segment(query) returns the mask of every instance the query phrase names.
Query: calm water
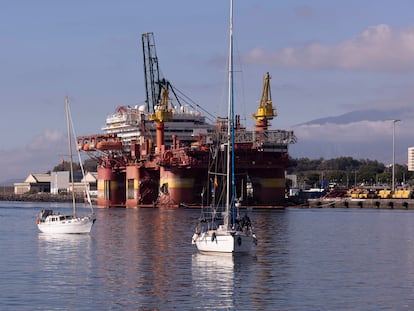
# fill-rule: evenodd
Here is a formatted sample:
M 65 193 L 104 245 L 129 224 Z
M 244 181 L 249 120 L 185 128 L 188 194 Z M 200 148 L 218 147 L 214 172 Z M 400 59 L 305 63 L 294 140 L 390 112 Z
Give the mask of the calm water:
M 237 258 L 222 256 L 209 256 L 197 254 L 190 241 L 199 210 L 116 209 L 97 209 L 97 222 L 90 235 L 71 235 L 52 236 L 39 233 L 35 224 L 35 216 L 41 208 L 57 207 L 64 211 L 69 210 L 68 205 L 39 203 L 0 202 L 0 310 L 414 310 L 414 211 L 399 211 L 348 209 L 290 209 L 283 211 L 254 211 L 251 217 L 255 225 L 259 242 L 257 256 Z

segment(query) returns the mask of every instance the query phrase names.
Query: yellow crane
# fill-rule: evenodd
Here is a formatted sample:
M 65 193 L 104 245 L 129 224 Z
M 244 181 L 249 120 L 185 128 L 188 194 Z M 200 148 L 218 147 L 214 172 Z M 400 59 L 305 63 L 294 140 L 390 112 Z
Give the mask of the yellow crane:
M 161 90 L 161 99 L 158 105 L 158 106 L 155 107 L 154 112 L 150 115 L 149 120 L 151 121 L 160 122 L 164 122 L 168 121 L 172 119 L 172 110 L 169 106 L 169 93 L 167 89 L 163 88 Z
M 169 93 L 167 89 L 163 88 L 161 90 L 161 99 L 158 105 L 154 108 L 154 112 L 150 115 L 149 120 L 155 122 L 156 126 L 156 152 L 161 154 L 164 150 L 164 131 L 165 123 L 172 119 L 172 109 L 170 109 L 168 104 L 169 100 L 168 95 Z
M 270 86 L 270 80 L 271 78 L 269 72 L 267 72 L 264 77 L 263 89 L 261 99 L 258 108 L 257 114 L 252 114 L 252 116 L 256 121 L 256 130 L 267 130 L 268 125 L 268 121 L 273 119 L 277 115 L 275 110 L 272 105 L 272 102 Z

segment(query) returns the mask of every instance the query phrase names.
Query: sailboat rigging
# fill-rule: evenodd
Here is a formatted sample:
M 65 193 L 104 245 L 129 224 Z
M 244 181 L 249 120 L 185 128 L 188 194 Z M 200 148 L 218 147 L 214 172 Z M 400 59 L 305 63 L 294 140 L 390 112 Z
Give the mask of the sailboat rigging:
M 246 214 L 242 219 L 239 215 L 238 210 L 240 203 L 236 198 L 235 171 L 235 158 L 234 153 L 235 137 L 234 133 L 235 129 L 234 105 L 233 62 L 233 1 L 230 0 L 230 19 L 228 85 L 228 106 L 226 127 L 227 131 L 226 135 L 218 135 L 226 137 L 225 143 L 216 147 L 212 158 L 216 163 L 210 167 L 216 172 L 209 172 L 213 177 L 212 195 L 216 199 L 216 189 L 220 187 L 225 191 L 225 198 L 224 211 L 220 210 L 222 206 L 213 204 L 208 208 L 207 216 L 204 209 L 202 211 L 202 216 L 193 236 L 192 241 L 200 252 L 211 253 L 250 253 L 254 250 L 257 243 L 257 239 L 254 233 L 250 220 Z M 226 162 L 224 172 L 217 172 L 221 159 L 225 156 Z
M 42 210 L 36 220 L 38 228 L 42 233 L 63 233 L 72 234 L 89 233 L 91 230 L 93 225 L 96 220 L 96 216 L 94 212 L 87 187 L 85 186 L 88 202 L 92 212 L 88 215 L 81 217 L 77 216 L 77 211 L 75 194 L 73 160 L 71 128 L 72 129 L 73 135 L 76 136 L 70 112 L 68 96 L 66 96 L 65 101 L 68 138 L 68 144 L 70 164 L 70 174 L 72 193 L 72 215 L 65 215 L 58 212 L 54 212 L 53 210 Z M 85 174 L 79 151 L 77 150 L 83 178 Z

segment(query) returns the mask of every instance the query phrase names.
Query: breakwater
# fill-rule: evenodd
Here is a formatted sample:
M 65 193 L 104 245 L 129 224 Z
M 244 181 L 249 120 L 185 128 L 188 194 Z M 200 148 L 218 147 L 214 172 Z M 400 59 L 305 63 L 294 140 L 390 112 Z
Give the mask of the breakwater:
M 40 193 L 30 193 L 20 194 L 8 193 L 0 194 L 0 201 L 14 201 L 37 202 L 72 202 L 72 196 L 69 194 L 62 194 Z M 85 198 L 83 196 L 76 196 L 76 202 L 84 202 Z

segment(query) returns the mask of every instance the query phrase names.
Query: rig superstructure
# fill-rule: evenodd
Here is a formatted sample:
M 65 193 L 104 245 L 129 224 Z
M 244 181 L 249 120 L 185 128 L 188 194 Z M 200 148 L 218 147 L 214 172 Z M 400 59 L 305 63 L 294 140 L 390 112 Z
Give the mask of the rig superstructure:
M 131 107 L 122 105 L 116 109 L 115 113 L 107 117 L 106 124 L 102 129 L 104 134 L 77 137 L 78 147 L 87 153 L 98 162 L 98 194 L 97 203 L 99 207 L 122 206 L 131 207 L 150 206 L 167 207 L 190 206 L 199 206 L 203 204 L 203 195 L 210 186 L 208 179 L 208 167 L 213 148 L 227 132 L 226 119 L 217 118 L 215 125 L 208 123 L 204 114 L 180 103 L 176 90 L 169 81 L 160 77 L 153 33 L 143 33 L 142 38 L 146 95 L 146 105 Z M 270 88 L 270 73 L 265 74 L 262 95 L 257 114 L 252 115 L 256 121 L 255 130 L 248 130 L 240 124 L 240 117 L 236 116 L 235 133 L 236 182 L 244 204 L 259 206 L 274 206 L 283 205 L 285 196 L 285 170 L 288 165 L 288 145 L 297 142 L 293 131 L 279 130 L 268 130 L 269 123 L 276 115 L 272 102 Z M 179 105 L 172 105 L 170 94 L 174 95 Z

